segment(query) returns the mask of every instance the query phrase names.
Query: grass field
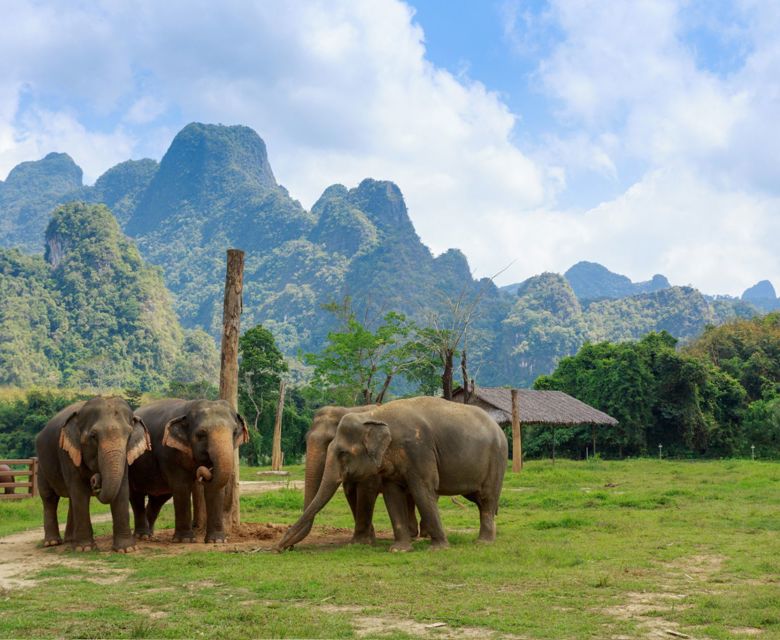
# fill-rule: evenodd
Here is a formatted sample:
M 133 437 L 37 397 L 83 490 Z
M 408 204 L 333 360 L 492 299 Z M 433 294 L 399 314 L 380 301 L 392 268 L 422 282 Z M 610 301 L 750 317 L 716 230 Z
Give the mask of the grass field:
M 520 475 L 507 474 L 498 520 L 499 540 L 492 546 L 474 544 L 478 523 L 476 508 L 439 500 L 451 547 L 443 552 L 428 552 L 428 541 L 418 541 L 410 554 L 387 554 L 388 539 L 372 547 L 303 545 L 282 555 L 261 551 L 209 551 L 201 544 L 182 554 L 149 549 L 130 556 L 106 553 L 60 554 L 61 562 L 37 571 L 34 585 L 0 591 L 0 634 L 4 637 L 388 637 L 473 638 L 511 635 L 524 638 L 780 638 L 780 464 L 744 461 L 684 462 L 643 460 L 622 462 L 530 461 Z M 244 521 L 290 523 L 301 513 L 301 491 L 284 490 L 241 498 Z M 1 533 L 30 526 L 40 507 L 18 502 L 9 510 L 0 502 Z M 320 526 L 351 527 L 351 517 L 340 493 L 315 522 Z M 378 529 L 388 530 L 389 522 L 380 503 L 377 518 Z M 97 531 L 110 531 L 109 522 L 96 526 Z M 256 479 L 255 470 L 246 470 L 243 477 Z

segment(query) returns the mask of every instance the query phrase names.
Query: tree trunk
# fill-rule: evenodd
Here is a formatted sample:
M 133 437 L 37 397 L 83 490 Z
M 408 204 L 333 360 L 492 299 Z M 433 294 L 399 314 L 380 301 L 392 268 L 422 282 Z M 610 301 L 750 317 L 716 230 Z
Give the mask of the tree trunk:
M 233 409 L 237 411 L 238 391 L 238 344 L 240 332 L 240 318 L 242 311 L 242 302 L 244 251 L 229 249 L 227 253 L 227 262 L 223 311 L 223 329 L 221 347 L 220 398 L 227 401 Z M 234 453 L 233 477 L 228 481 L 225 490 L 224 513 L 224 523 L 226 532 L 234 531 L 240 523 L 239 486 L 239 454 L 236 446 Z
M 286 386 L 285 380 L 281 379 L 279 389 L 279 399 L 275 418 L 272 447 L 272 470 L 276 471 L 280 471 L 282 466 L 281 432 Z
M 461 363 L 461 370 L 463 381 L 464 404 L 469 404 L 471 397 L 471 393 L 472 391 L 470 387 L 467 369 L 467 355 L 465 347 L 462 352 Z
M 384 397 L 391 382 L 393 377 L 392 374 L 388 374 L 381 390 L 379 394 L 376 399 L 376 404 L 382 404 Z
M 453 394 L 453 349 L 446 348 L 444 355 L 444 370 L 442 376 L 443 397 L 447 400 L 452 400 Z
M 521 430 L 519 414 L 519 408 L 518 393 L 517 389 L 511 389 L 512 415 L 512 431 L 513 443 L 512 466 L 513 473 L 522 471 L 522 449 Z

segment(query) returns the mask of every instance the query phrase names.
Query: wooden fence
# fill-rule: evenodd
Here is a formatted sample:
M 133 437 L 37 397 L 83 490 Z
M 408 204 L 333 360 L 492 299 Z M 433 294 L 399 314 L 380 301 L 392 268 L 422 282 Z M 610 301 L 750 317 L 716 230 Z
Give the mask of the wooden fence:
M 0 459 L 0 465 L 4 464 L 12 467 L 10 472 L 0 471 L 0 475 L 10 475 L 14 477 L 14 482 L 0 482 L 0 500 L 7 499 L 17 499 L 34 497 L 38 495 L 37 477 L 38 463 L 37 457 L 28 459 Z M 12 468 L 15 466 L 27 466 L 27 469 L 20 469 Z M 11 490 L 11 493 L 6 493 L 7 489 Z M 25 490 L 21 493 L 19 489 Z

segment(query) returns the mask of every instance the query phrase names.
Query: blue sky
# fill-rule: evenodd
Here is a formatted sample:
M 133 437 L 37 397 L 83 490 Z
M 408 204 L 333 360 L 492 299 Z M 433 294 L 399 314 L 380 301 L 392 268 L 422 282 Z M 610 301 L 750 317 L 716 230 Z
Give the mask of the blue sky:
M 307 207 L 330 183 L 356 184 L 365 176 L 395 180 L 401 187 L 417 230 L 434 252 L 461 247 L 478 276 L 490 275 L 512 262 L 499 283 L 515 281 L 545 270 L 562 271 L 578 260 L 596 260 L 639 281 L 663 272 L 676 284 L 692 284 L 709 293 L 737 293 L 765 277 L 780 285 L 780 162 L 776 161 L 780 140 L 780 4 L 766 0 L 627 0 L 615 3 L 591 0 L 411 1 L 392 0 L 268 2 L 184 0 L 120 2 L 8 1 L 0 25 L 0 87 L 0 176 L 20 161 L 39 158 L 51 151 L 68 151 L 83 168 L 88 182 L 124 158 L 161 157 L 176 132 L 189 121 L 249 124 L 265 139 L 276 176 Z

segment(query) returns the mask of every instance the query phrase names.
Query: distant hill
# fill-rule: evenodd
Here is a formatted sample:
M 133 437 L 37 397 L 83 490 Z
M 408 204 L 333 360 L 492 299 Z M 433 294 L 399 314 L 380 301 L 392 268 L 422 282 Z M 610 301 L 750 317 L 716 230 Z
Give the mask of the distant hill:
M 82 186 L 80 169 L 65 154 L 51 154 L 40 161 L 19 165 L 0 186 L 4 205 L 0 212 L 0 245 L 41 250 L 48 214 L 57 203 L 73 200 L 107 204 L 148 263 L 159 266 L 183 327 L 202 328 L 216 338 L 220 332 L 225 249 L 236 246 L 246 251 L 243 328 L 261 322 L 272 331 L 287 355 L 320 349 L 335 320 L 321 306 L 348 296 L 370 317 L 393 309 L 426 323 L 433 312 L 445 317 L 453 301 L 480 293 L 479 314 L 471 328 L 469 364 L 483 384 L 530 384 L 536 375 L 550 372 L 560 358 L 575 352 L 584 340 L 637 338 L 644 331 L 666 328 L 683 340 L 697 334 L 707 324 L 756 313 L 750 304 L 731 299 L 707 299 L 694 289 L 672 287 L 663 275 L 638 284 L 595 263 L 575 264 L 564 276 L 546 273 L 500 291 L 490 280 L 474 281 L 466 257 L 455 248 L 435 257 L 421 241 L 409 217 L 401 190 L 395 183 L 367 178 L 352 189 L 338 184 L 327 187 L 309 212 L 276 181 L 263 140 L 249 127 L 192 123 L 177 134 L 159 164 L 152 160 L 126 161 L 108 170 L 92 187 Z M 14 260 L 45 275 L 46 265 L 16 253 Z
M 775 290 L 771 282 L 767 280 L 762 280 L 755 285 L 747 289 L 742 295 L 741 299 L 746 302 L 751 304 L 763 311 L 768 312 L 775 310 L 780 310 L 780 298 L 777 297 Z
M 204 379 L 215 382 L 218 357 L 214 343 L 201 332 L 184 332 L 173 310 L 170 297 L 157 270 L 144 263 L 134 244 L 123 235 L 111 213 L 102 205 L 68 204 L 56 210 L 47 228 L 45 256 L 27 256 L 14 249 L 0 249 L 0 385 L 28 386 L 34 384 L 107 388 L 130 387 L 144 390 L 158 388 L 173 378 L 188 382 Z

